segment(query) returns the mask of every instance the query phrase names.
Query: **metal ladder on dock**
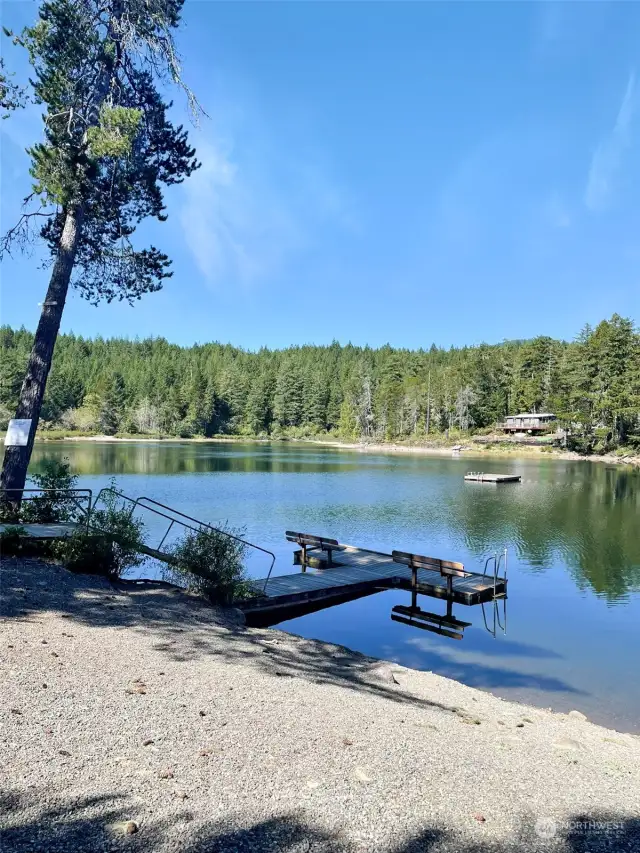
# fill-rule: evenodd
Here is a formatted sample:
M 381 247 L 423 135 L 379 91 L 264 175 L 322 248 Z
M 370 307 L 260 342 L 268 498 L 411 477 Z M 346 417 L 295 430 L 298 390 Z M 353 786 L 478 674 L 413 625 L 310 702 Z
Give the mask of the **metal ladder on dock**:
M 488 578 L 492 576 L 494 589 L 492 601 L 493 613 L 493 620 L 492 625 L 487 619 L 484 602 L 481 603 L 484 624 L 487 631 L 495 638 L 499 629 L 505 635 L 507 631 L 507 614 L 506 607 L 507 595 L 506 591 L 498 593 L 496 589 L 498 581 L 503 581 L 506 585 L 508 564 L 508 551 L 506 546 L 502 552 L 491 555 L 486 558 L 483 572 L 483 576 Z M 500 620 L 499 609 L 499 602 L 502 601 L 502 621 Z M 493 574 L 488 570 L 491 563 L 493 563 Z M 503 574 L 500 574 L 501 564 L 503 567 Z

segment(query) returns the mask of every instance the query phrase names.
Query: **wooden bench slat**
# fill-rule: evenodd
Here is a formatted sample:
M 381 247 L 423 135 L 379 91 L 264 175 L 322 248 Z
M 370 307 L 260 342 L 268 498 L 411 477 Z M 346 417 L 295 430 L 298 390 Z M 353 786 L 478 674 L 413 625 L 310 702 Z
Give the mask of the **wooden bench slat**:
M 407 565 L 412 568 L 435 569 L 440 571 L 441 575 L 446 576 L 450 576 L 465 577 L 467 573 L 465 571 L 464 564 L 457 562 L 405 552 L 395 551 L 395 549 L 392 553 L 393 561 L 399 563 Z
M 286 531 L 285 534 L 287 540 L 300 544 L 315 545 L 319 547 L 326 546 L 331 546 L 335 547 L 339 545 L 337 540 L 312 534 L 301 533 L 290 531 Z

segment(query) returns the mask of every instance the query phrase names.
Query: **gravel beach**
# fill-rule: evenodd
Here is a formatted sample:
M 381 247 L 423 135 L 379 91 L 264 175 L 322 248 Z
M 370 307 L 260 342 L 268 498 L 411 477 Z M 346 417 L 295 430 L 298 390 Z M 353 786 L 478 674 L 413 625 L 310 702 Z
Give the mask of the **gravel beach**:
M 2 564 L 2 623 L 0 645 L 3 691 L 1 707 L 1 852 L 64 853 L 71 851 L 144 851 L 306 853 L 467 853 L 640 851 L 640 738 L 593 725 L 577 713 L 565 715 L 504 701 L 446 678 L 367 658 L 344 648 L 299 638 L 274 629 L 254 629 L 185 593 L 162 585 L 112 585 L 104 579 L 73 575 L 62 568 L 35 560 L 5 559 Z

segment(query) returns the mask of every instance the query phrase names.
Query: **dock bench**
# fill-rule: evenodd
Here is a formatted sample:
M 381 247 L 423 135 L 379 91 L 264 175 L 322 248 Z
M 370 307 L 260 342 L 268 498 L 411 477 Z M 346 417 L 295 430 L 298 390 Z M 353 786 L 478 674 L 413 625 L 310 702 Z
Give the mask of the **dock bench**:
M 320 550 L 327 553 L 326 567 L 332 567 L 332 552 L 340 547 L 337 540 L 325 537 L 309 534 L 290 531 L 285 531 L 286 540 L 299 544 L 302 550 L 301 561 L 302 570 L 305 571 L 307 564 L 307 550 Z
M 431 571 L 439 571 L 441 575 L 446 578 L 447 584 L 447 591 L 450 596 L 453 590 L 453 577 L 464 578 L 470 577 L 472 573 L 466 572 L 462 563 L 444 560 L 437 558 L 397 551 L 392 551 L 392 558 L 394 562 L 403 564 L 409 566 L 412 571 L 412 586 L 415 590 L 418 584 L 417 569 L 423 569 Z

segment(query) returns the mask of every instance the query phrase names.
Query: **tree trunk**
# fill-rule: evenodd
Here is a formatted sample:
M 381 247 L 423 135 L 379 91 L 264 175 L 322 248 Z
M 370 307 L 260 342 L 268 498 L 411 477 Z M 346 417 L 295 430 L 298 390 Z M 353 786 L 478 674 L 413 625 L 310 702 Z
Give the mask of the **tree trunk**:
M 67 210 L 58 250 L 45 300 L 42 310 L 20 395 L 15 417 L 19 419 L 32 419 L 26 447 L 5 447 L 1 479 L 2 488 L 7 490 L 5 498 L 18 509 L 22 496 L 49 372 L 66 299 L 82 227 L 83 211 L 79 206 Z

